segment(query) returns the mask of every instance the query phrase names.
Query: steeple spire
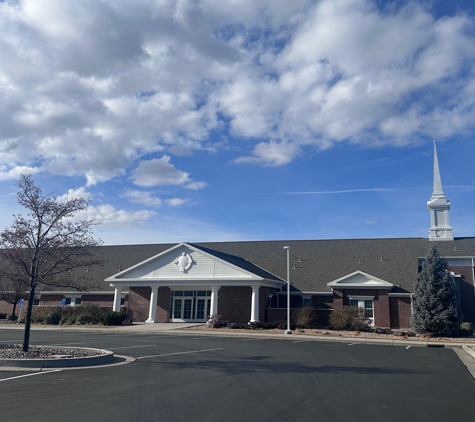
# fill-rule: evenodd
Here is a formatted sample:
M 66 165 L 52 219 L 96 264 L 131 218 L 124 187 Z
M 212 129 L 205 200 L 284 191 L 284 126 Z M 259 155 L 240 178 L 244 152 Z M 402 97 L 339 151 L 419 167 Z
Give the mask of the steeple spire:
M 437 198 L 445 197 L 442 189 L 442 185 L 441 180 L 439 167 L 437 154 L 436 143 L 435 138 L 433 142 L 434 146 L 434 166 L 433 187 L 433 192 L 431 198 L 431 200 Z
M 436 145 L 435 138 L 434 141 L 434 164 L 433 187 L 433 192 L 431 197 L 427 204 L 431 218 L 431 225 L 429 233 L 429 240 L 434 241 L 442 241 L 453 240 L 452 228 L 449 224 L 449 216 L 450 202 L 446 198 L 442 188 Z

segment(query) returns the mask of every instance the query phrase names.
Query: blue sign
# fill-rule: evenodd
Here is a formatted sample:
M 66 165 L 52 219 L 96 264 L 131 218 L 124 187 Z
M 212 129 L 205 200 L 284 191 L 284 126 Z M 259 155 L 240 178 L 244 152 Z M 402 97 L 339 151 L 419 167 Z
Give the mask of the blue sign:
M 20 309 L 22 309 L 24 305 L 24 299 L 20 299 L 19 305 Z
M 66 299 L 63 298 L 61 302 L 63 307 L 64 306 L 66 305 Z

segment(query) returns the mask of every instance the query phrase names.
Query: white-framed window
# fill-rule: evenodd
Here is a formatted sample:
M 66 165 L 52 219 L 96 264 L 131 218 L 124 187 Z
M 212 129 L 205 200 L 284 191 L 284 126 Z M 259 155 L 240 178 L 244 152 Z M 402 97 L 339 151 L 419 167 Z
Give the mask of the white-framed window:
M 40 300 L 39 298 L 35 298 L 33 301 L 33 306 L 39 306 L 40 304 Z
M 302 306 L 312 306 L 311 296 L 307 295 L 303 295 L 305 296 L 302 296 Z
M 365 312 L 365 316 L 370 320 L 370 325 L 374 327 L 374 297 L 359 297 L 351 296 L 353 297 L 349 297 L 350 306 L 363 308 Z

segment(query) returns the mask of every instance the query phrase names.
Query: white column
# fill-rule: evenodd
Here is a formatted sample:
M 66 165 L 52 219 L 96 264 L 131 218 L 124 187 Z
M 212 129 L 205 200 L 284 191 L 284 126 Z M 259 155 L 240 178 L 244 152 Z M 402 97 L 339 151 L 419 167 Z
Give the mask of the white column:
M 211 296 L 210 315 L 212 316 L 217 314 L 218 312 L 218 292 L 220 287 L 218 286 L 212 286 L 211 289 Z
M 259 320 L 259 286 L 251 286 L 252 288 L 251 310 L 251 318 L 250 322 L 258 322 Z
M 121 300 L 121 294 L 122 288 L 120 287 L 115 287 L 115 292 L 114 296 L 113 309 L 114 312 L 120 312 Z
M 156 321 L 157 300 L 158 294 L 158 286 L 154 287 L 151 287 L 150 305 L 149 312 L 149 318 L 144 322 L 149 323 L 155 323 Z

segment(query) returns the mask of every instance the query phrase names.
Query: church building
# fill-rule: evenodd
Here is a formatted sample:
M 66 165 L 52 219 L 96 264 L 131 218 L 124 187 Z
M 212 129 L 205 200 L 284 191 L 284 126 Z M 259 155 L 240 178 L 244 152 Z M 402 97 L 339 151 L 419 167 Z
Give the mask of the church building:
M 373 327 L 410 328 L 411 298 L 420 269 L 432 246 L 436 244 L 440 254 L 448 261 L 449 269 L 458 286 L 459 310 L 464 320 L 475 324 L 475 289 L 474 285 L 475 249 L 475 237 L 454 238 L 449 221 L 450 203 L 443 192 L 435 142 L 433 192 L 427 204 L 430 215 L 429 238 L 349 239 L 224 242 L 107 246 L 100 248 L 104 266 L 88 269 L 87 277 L 102 284 L 100 288 L 86 292 L 59 291 L 40 292 L 35 301 L 36 306 L 58 306 L 64 298 L 69 306 L 81 306 L 89 304 L 112 307 L 115 312 L 124 309 L 134 322 L 205 322 L 209 315 L 219 315 L 226 321 L 243 323 L 254 321 L 268 322 L 286 319 L 288 281 L 290 281 L 290 309 L 308 305 L 316 308 L 319 326 L 327 326 L 329 314 L 335 309 L 345 305 L 363 307 Z M 0 312 L 6 312 L 6 303 L 0 303 Z

